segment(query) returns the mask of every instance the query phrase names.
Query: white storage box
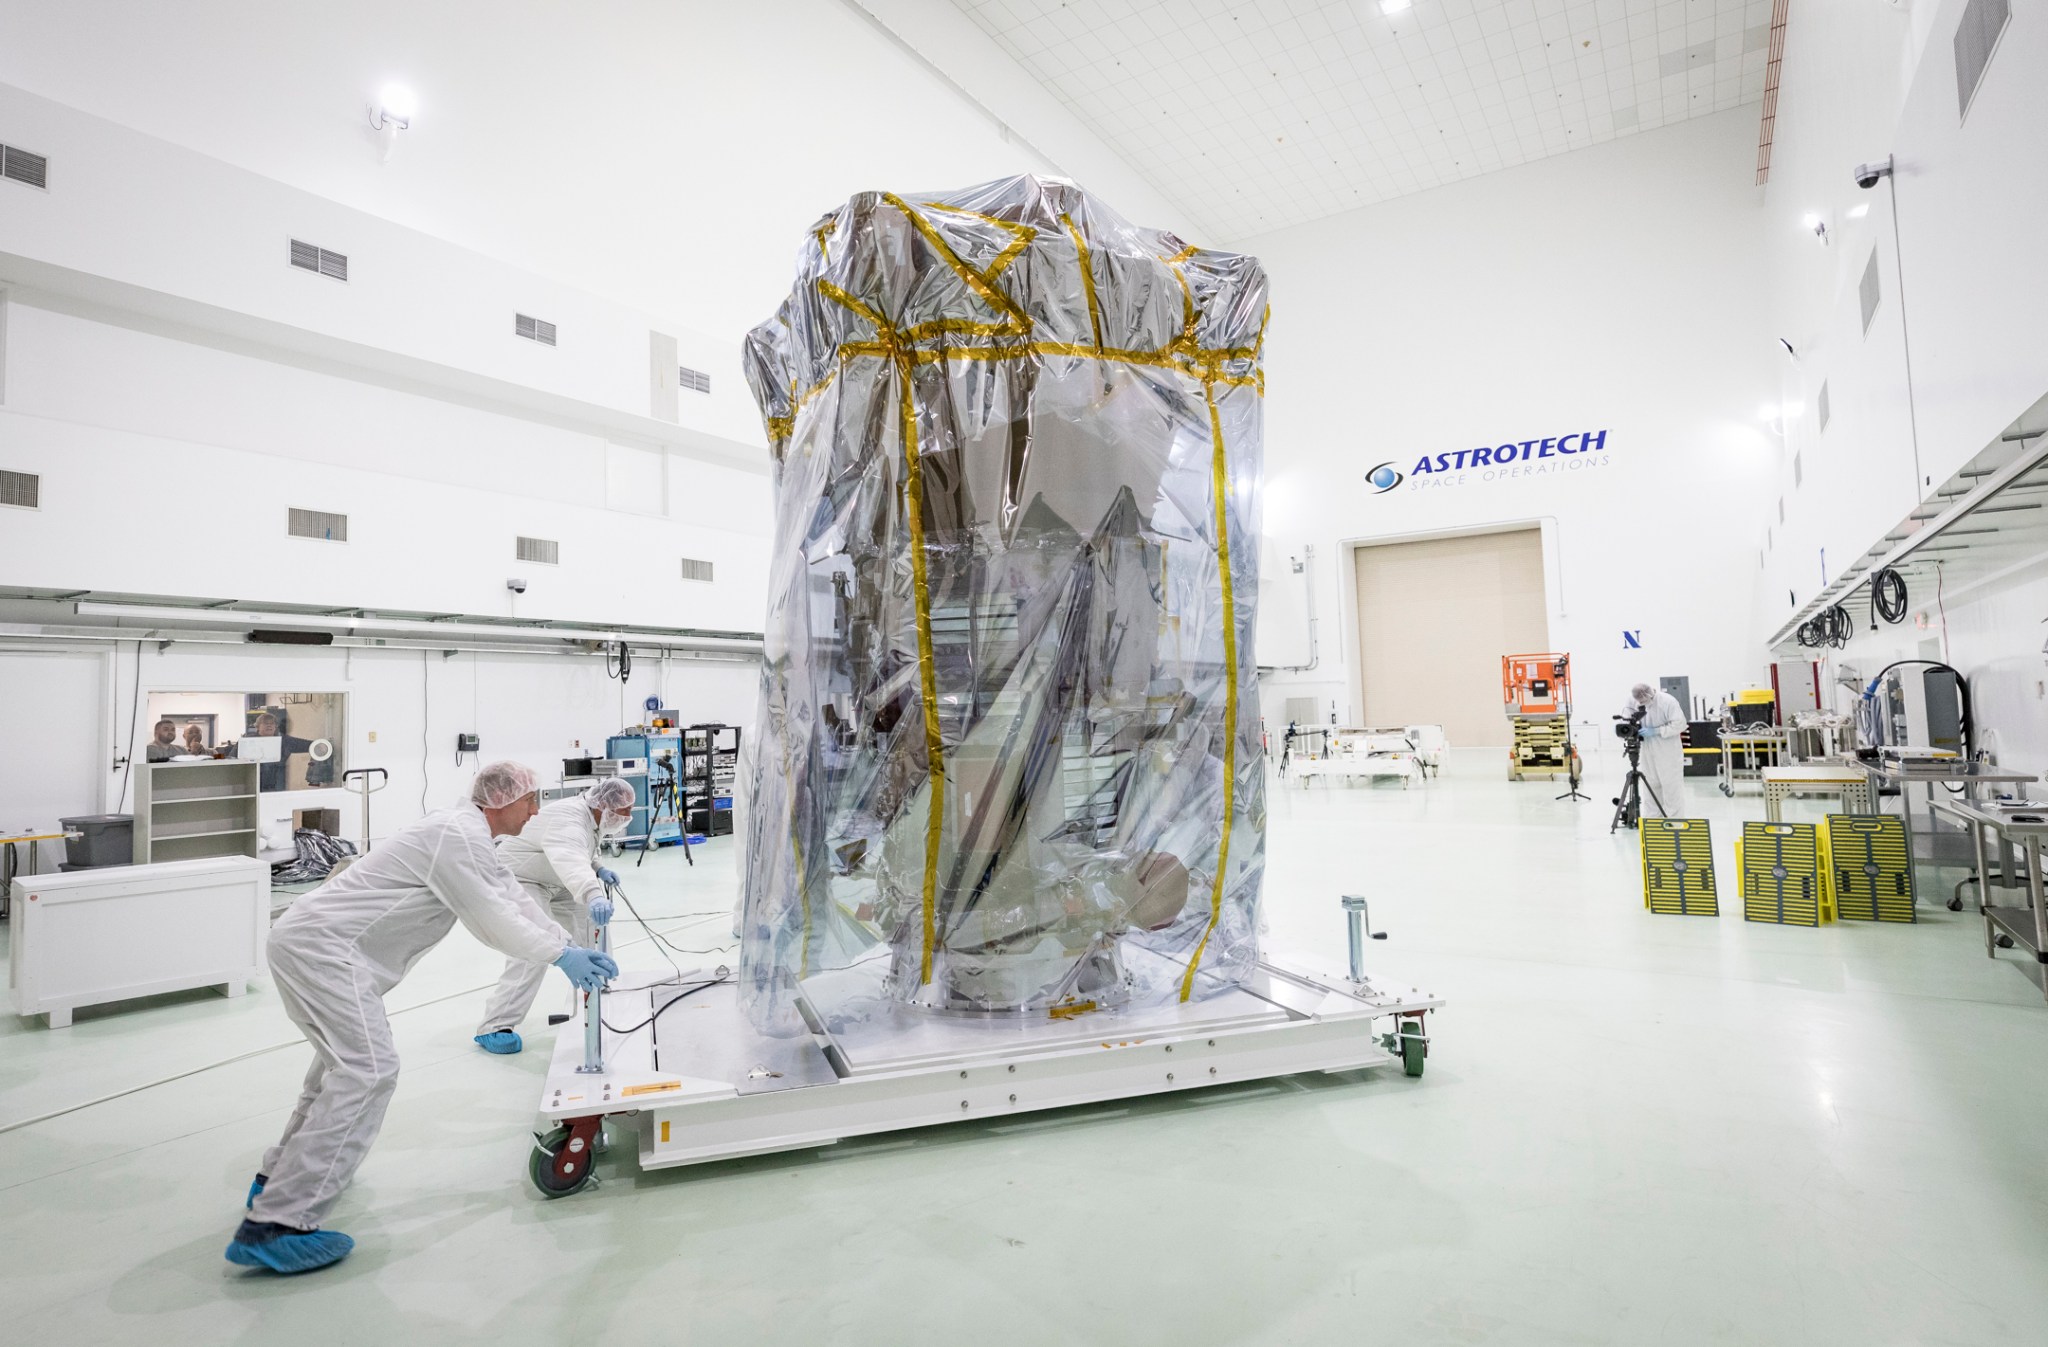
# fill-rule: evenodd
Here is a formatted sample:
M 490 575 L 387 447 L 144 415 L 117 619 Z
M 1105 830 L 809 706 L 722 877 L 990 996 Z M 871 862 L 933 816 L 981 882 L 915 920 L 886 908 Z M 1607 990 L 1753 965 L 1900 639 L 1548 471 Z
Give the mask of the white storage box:
M 17 1015 L 47 1014 L 50 1027 L 66 1027 L 77 1007 L 196 987 L 220 986 L 227 996 L 241 996 L 249 979 L 262 974 L 270 919 L 270 867 L 251 857 L 222 857 L 94 869 L 18 878 L 12 887 L 10 920 L 12 1003 Z

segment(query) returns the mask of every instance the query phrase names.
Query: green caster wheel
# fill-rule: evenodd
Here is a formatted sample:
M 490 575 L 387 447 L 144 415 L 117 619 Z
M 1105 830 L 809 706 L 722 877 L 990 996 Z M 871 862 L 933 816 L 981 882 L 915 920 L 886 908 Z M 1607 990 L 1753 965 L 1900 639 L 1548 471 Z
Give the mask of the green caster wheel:
M 1405 1074 L 1410 1077 L 1423 1076 L 1427 1045 L 1419 1024 L 1404 1021 L 1399 1034 L 1400 1054 Z
M 595 1178 L 592 1157 L 587 1147 L 571 1174 L 565 1176 L 557 1162 L 563 1147 L 571 1142 L 571 1130 L 564 1125 L 538 1138 L 529 1158 L 529 1176 L 536 1188 L 549 1199 L 568 1196 L 583 1190 Z

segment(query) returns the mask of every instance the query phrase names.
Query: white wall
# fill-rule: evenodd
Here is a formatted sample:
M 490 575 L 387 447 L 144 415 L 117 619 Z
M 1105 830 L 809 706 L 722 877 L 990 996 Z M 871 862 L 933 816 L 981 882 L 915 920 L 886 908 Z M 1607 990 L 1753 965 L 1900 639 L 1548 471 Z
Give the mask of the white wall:
M 1772 480 L 1778 449 L 1760 430 L 1756 409 L 1776 390 L 1772 348 L 1757 319 L 1764 306 L 1753 173 L 1756 110 L 1743 108 L 1248 241 L 1271 272 L 1273 315 L 1267 347 L 1265 528 L 1272 540 L 1261 602 L 1277 615 L 1299 613 L 1284 555 L 1308 541 L 1318 549 L 1323 666 L 1311 676 L 1269 676 L 1262 686 L 1268 723 L 1279 724 L 1282 698 L 1314 692 L 1353 713 L 1350 562 L 1338 543 L 1535 520 L 1544 528 L 1551 597 L 1551 645 L 1573 654 L 1581 713 L 1603 720 L 1635 680 L 1687 674 L 1696 693 L 1717 697 L 1766 676 L 1749 611 L 1758 559 L 1750 522 L 1756 493 Z M 1549 473 L 1488 478 L 1490 469 L 1421 477 L 1412 473 L 1420 457 L 1605 428 L 1607 447 L 1594 454 L 1538 461 Z M 1258 659 L 1267 665 L 1299 663 L 1307 653 L 1297 622 L 1263 622 Z M 1410 478 L 1377 495 L 1364 474 L 1387 460 Z M 1624 649 L 1623 629 L 1641 632 L 1641 649 Z
M 0 466 L 42 475 L 42 509 L 9 513 L 0 532 L 0 571 L 10 585 L 736 630 L 759 629 L 770 522 L 766 477 L 653 450 L 624 450 L 646 461 L 652 495 L 612 492 L 614 449 L 600 438 L 13 301 L 7 319 L 7 402 L 0 410 Z M 289 506 L 347 513 L 346 544 L 293 538 L 285 532 Z M 560 566 L 515 562 L 514 539 L 523 534 L 561 542 Z M 714 561 L 712 583 L 681 579 L 682 556 Z M 505 586 L 515 574 L 530 586 L 516 598 Z
M 345 12 L 244 0 L 168 6 L 147 0 L 71 0 L 0 6 L 0 80 L 276 181 L 608 300 L 665 315 L 730 344 L 781 302 L 797 245 L 815 220 L 857 190 L 948 188 L 1048 167 L 1019 140 L 1009 138 L 842 0 L 780 0 L 766 4 L 622 0 L 566 8 L 555 0 L 357 0 Z M 1130 218 L 1201 238 L 1182 213 L 1102 145 L 945 0 L 871 0 L 870 7 L 954 69 L 953 78 Z M 412 86 L 419 113 L 385 162 L 365 104 L 390 79 Z M 714 378 L 738 378 L 736 361 L 712 368 Z
M 1789 30 L 1771 183 L 1766 194 L 1764 262 L 1772 279 L 1770 321 L 1799 347 L 1799 362 L 1781 366 L 1784 398 L 1802 408 L 1788 423 L 1786 458 L 1773 492 L 1757 639 L 1763 639 L 1844 567 L 1899 526 L 1920 503 L 2048 391 L 2048 250 L 2040 243 L 2048 209 L 2048 111 L 2048 2 L 2019 0 L 1966 120 L 1959 115 L 1952 42 L 1964 0 L 1926 0 L 1907 11 L 1876 4 L 1801 4 Z M 1858 616 L 1856 638 L 1830 662 L 1853 664 L 1865 673 L 1942 644 L 1939 606 L 1946 606 L 1948 658 L 1971 680 L 1980 724 L 1997 730 L 1990 743 L 2008 764 L 2048 768 L 2040 621 L 2048 596 L 2038 566 L 1938 605 L 1934 593 L 1909 594 L 1912 621 L 1869 633 L 1865 590 L 1846 605 Z M 1863 333 L 1857 287 L 1872 249 L 1878 253 L 1882 299 L 1868 334 Z M 1896 178 L 1866 192 L 1852 182 L 1852 165 L 1895 156 Z M 1800 222 L 1810 212 L 1827 222 L 1831 242 L 1823 248 Z M 1823 432 L 1816 413 L 1825 381 L 1833 416 Z

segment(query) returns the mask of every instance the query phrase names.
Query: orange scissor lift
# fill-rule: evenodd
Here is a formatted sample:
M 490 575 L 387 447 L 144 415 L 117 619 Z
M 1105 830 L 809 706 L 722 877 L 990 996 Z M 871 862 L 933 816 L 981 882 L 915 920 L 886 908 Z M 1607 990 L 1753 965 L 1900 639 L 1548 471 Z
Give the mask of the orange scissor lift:
M 1579 778 L 1577 754 L 1570 735 L 1570 682 L 1569 655 L 1561 652 L 1503 655 L 1502 664 L 1504 708 L 1513 728 L 1513 743 L 1509 750 L 1509 780 L 1518 781 L 1533 777 L 1554 778 L 1563 774 L 1575 784 Z

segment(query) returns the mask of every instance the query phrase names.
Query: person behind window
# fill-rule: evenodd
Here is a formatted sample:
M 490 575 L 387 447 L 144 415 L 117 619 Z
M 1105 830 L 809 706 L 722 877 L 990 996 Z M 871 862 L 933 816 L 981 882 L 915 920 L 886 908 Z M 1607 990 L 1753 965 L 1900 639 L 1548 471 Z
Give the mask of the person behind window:
M 265 707 L 256 713 L 250 733 L 255 737 L 282 739 L 278 761 L 261 763 L 259 788 L 266 792 L 291 789 L 288 776 L 289 760 L 295 755 L 310 754 L 311 742 L 288 734 L 288 717 L 282 708 Z M 314 768 L 326 768 L 328 764 L 308 763 L 308 785 L 329 784 L 326 780 L 314 782 Z
M 210 756 L 210 749 L 204 744 L 204 736 L 197 722 L 186 725 L 184 732 L 183 747 L 184 754 L 198 756 Z
M 176 727 L 173 721 L 161 718 L 153 727 L 153 739 L 146 747 L 146 761 L 151 763 L 164 762 L 179 754 L 181 750 L 176 740 Z

